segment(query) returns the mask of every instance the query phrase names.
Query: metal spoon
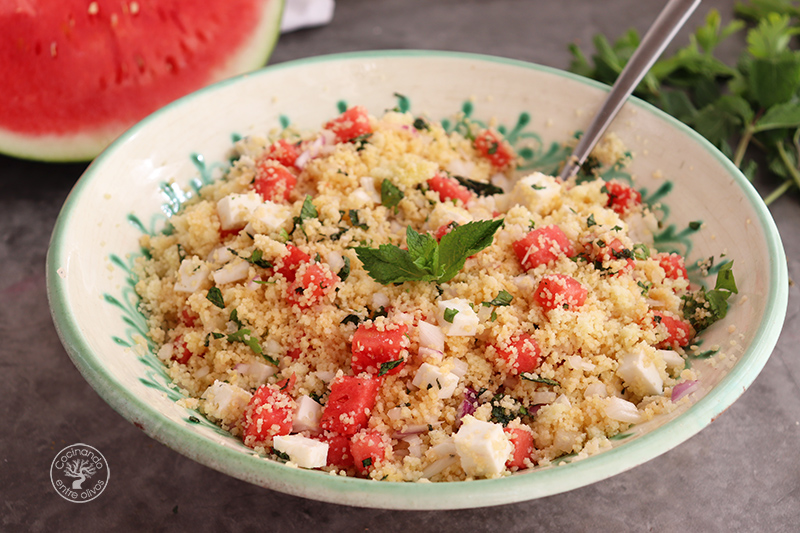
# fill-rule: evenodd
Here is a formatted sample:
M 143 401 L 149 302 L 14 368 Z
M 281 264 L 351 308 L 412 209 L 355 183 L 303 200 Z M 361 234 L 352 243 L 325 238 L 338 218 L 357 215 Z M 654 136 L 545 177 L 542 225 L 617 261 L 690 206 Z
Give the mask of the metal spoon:
M 622 71 L 602 105 L 562 169 L 560 177 L 565 180 L 573 176 L 580 167 L 632 92 L 702 0 L 670 0 L 661 12 Z

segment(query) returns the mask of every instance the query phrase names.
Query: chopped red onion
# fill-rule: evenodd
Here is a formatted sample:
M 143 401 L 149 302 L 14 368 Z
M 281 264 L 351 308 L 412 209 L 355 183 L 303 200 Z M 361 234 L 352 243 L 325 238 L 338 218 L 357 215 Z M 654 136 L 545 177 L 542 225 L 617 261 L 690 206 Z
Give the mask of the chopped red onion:
M 473 414 L 477 408 L 478 395 L 474 389 L 467 387 L 464 393 L 464 399 L 457 410 L 457 419 L 459 420 L 465 416 Z
M 671 396 L 671 400 L 674 402 L 687 395 L 693 392 L 697 389 L 699 382 L 696 380 L 687 380 L 679 383 L 673 388 Z

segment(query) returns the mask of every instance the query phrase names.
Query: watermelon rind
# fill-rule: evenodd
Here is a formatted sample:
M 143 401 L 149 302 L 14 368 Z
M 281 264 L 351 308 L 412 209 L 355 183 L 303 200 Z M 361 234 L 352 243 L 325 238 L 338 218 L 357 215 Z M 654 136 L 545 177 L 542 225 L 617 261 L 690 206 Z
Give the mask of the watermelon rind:
M 47 162 L 83 162 L 92 160 L 115 139 L 133 124 L 121 125 L 117 124 L 88 129 L 77 133 L 61 134 L 44 134 L 30 135 L 11 130 L 0 125 L 0 153 L 19 158 Z M 225 65 L 210 74 L 208 84 L 252 71 L 265 65 L 270 57 L 280 35 L 280 28 L 284 5 L 284 0 L 271 0 L 264 3 L 258 25 L 251 34 L 247 42 L 234 53 Z

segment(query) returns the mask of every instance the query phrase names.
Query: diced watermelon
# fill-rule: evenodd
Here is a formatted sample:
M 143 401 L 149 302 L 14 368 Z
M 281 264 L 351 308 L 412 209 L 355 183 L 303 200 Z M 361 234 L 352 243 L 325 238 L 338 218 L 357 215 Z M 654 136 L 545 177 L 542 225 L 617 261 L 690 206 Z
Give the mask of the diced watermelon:
M 220 240 L 223 242 L 230 237 L 238 236 L 240 232 L 244 229 L 244 225 L 240 227 L 238 227 L 227 229 L 222 229 L 220 228 L 219 232 Z
M 197 322 L 200 317 L 193 313 L 189 307 L 183 307 L 179 315 L 180 322 L 186 326 L 192 328 L 197 326 Z
M 267 150 L 266 155 L 269 159 L 273 159 L 286 167 L 293 167 L 299 154 L 297 146 L 284 139 L 280 139 L 271 145 Z
M 300 249 L 291 244 L 287 244 L 288 254 L 280 258 L 275 261 L 275 272 L 280 274 L 290 283 L 295 281 L 297 269 L 303 264 L 311 261 L 311 256 L 300 250 Z
M 372 132 L 372 128 L 369 119 L 367 111 L 363 106 L 355 106 L 348 109 L 339 116 L 326 124 L 325 129 L 332 131 L 336 136 L 337 142 L 348 142 L 358 137 Z
M 281 391 L 288 393 L 290 393 L 296 382 L 296 374 L 292 373 L 290 377 L 279 381 L 276 383 L 276 387 Z
M 526 460 L 530 461 L 534 450 L 533 434 L 527 428 L 515 427 L 505 427 L 504 431 L 514 447 L 510 457 L 506 462 L 506 466 L 511 469 L 512 468 L 519 470 L 527 468 L 530 466 L 525 464 Z
M 633 269 L 635 263 L 633 259 L 633 252 L 625 247 L 619 239 L 615 238 L 608 243 L 600 240 L 592 242 L 589 247 L 592 259 L 605 263 L 611 261 L 626 261 L 622 267 L 617 269 L 616 274 L 627 272 Z
M 297 181 L 296 176 L 284 166 L 276 161 L 269 159 L 262 159 L 257 162 L 255 180 L 253 186 L 254 190 L 266 201 L 288 201 Z
M 681 279 L 688 279 L 688 273 L 685 264 L 684 258 L 680 255 L 676 253 L 658 253 L 655 257 L 665 272 L 666 277 L 674 280 Z
M 480 133 L 475 139 L 474 144 L 477 151 L 483 156 L 489 160 L 493 167 L 499 170 L 504 168 L 512 162 L 515 156 L 511 147 L 500 135 L 491 130 L 487 129 Z
M 552 310 L 558 307 L 565 309 L 574 309 L 584 304 L 588 293 L 587 289 L 571 276 L 559 274 L 551 274 L 543 277 L 534 293 L 533 297 L 534 301 L 546 311 Z
M 368 424 L 369 415 L 375 404 L 381 381 L 380 378 L 364 376 L 340 376 L 333 381 L 327 403 L 323 409 L 320 425 L 323 429 L 342 435 L 352 436 Z
M 387 449 L 388 445 L 384 441 L 382 436 L 378 431 L 372 430 L 362 430 L 351 437 L 350 444 L 350 450 L 355 467 L 361 474 L 365 474 L 385 460 L 388 454 Z
M 406 334 L 408 329 L 407 325 L 399 325 L 393 324 L 387 325 L 381 330 L 374 324 L 369 325 L 361 324 L 357 329 L 353 336 L 351 348 L 352 355 L 351 362 L 353 373 L 357 375 L 363 372 L 374 374 L 394 374 L 400 371 L 405 363 L 402 357 L 401 353 L 408 345 Z M 400 364 L 390 364 L 399 360 Z
M 562 256 L 573 257 L 576 253 L 569 239 L 557 225 L 549 225 L 532 230 L 526 236 L 511 245 L 521 264 L 525 270 L 530 270 L 540 265 L 547 264 Z
M 445 202 L 449 200 L 459 200 L 465 204 L 473 197 L 473 193 L 468 189 L 462 185 L 455 179 L 440 174 L 430 178 L 427 182 L 429 188 L 439 194 L 440 201 Z
M 606 206 L 612 208 L 617 214 L 624 215 L 629 211 L 642 203 L 641 194 L 630 186 L 622 182 L 615 180 L 611 180 L 606 183 L 604 187 L 608 195 L 608 200 Z
M 339 277 L 320 263 L 313 263 L 307 267 L 301 278 L 296 278 L 294 282 L 290 284 L 287 290 L 287 301 L 292 304 L 296 304 L 301 308 L 308 308 L 321 302 L 324 296 L 333 290 L 339 281 Z
M 273 437 L 277 435 L 287 435 L 291 432 L 293 415 L 296 406 L 291 396 L 274 385 L 262 385 L 253 396 L 245 409 L 243 418 L 244 438 L 244 443 L 251 448 L 260 445 L 270 445 Z
M 502 342 L 494 345 L 499 357 L 503 359 L 511 367 L 514 374 L 516 374 L 534 371 L 539 365 L 541 361 L 540 348 L 536 340 L 529 334 L 524 332 L 512 336 L 510 340 L 506 342 Z
M 442 225 L 434 232 L 434 236 L 437 241 L 441 241 L 444 236 L 449 233 L 455 228 L 459 226 L 458 222 L 453 221 Z
M 181 335 L 180 335 L 175 338 L 173 345 L 173 353 L 171 358 L 181 364 L 186 364 L 189 360 L 193 354 L 189 349 L 187 343 L 183 339 Z
M 663 349 L 670 348 L 684 347 L 689 344 L 694 335 L 693 329 L 689 323 L 675 317 L 659 311 L 653 311 L 654 316 L 653 321 L 656 328 L 660 325 L 666 328 L 667 337 L 659 342 L 658 347 Z
M 337 434 L 331 432 L 327 432 L 319 439 L 324 442 L 327 442 L 329 446 L 328 450 L 327 461 L 327 466 L 334 466 L 340 469 L 346 469 L 354 465 L 353 457 L 350 451 L 350 437 Z

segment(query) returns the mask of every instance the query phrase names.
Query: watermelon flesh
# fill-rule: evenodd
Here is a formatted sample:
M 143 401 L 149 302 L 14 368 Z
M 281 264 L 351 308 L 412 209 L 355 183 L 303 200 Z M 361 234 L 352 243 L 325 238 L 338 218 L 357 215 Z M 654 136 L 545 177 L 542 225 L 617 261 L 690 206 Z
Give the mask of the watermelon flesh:
M 0 87 L 0 152 L 23 158 L 54 161 L 82 161 L 92 159 L 122 132 L 147 115 L 173 100 L 216 81 L 255 69 L 266 63 L 279 34 L 283 0 L 19 0 L 0 3 L 0 72 L 4 73 Z

